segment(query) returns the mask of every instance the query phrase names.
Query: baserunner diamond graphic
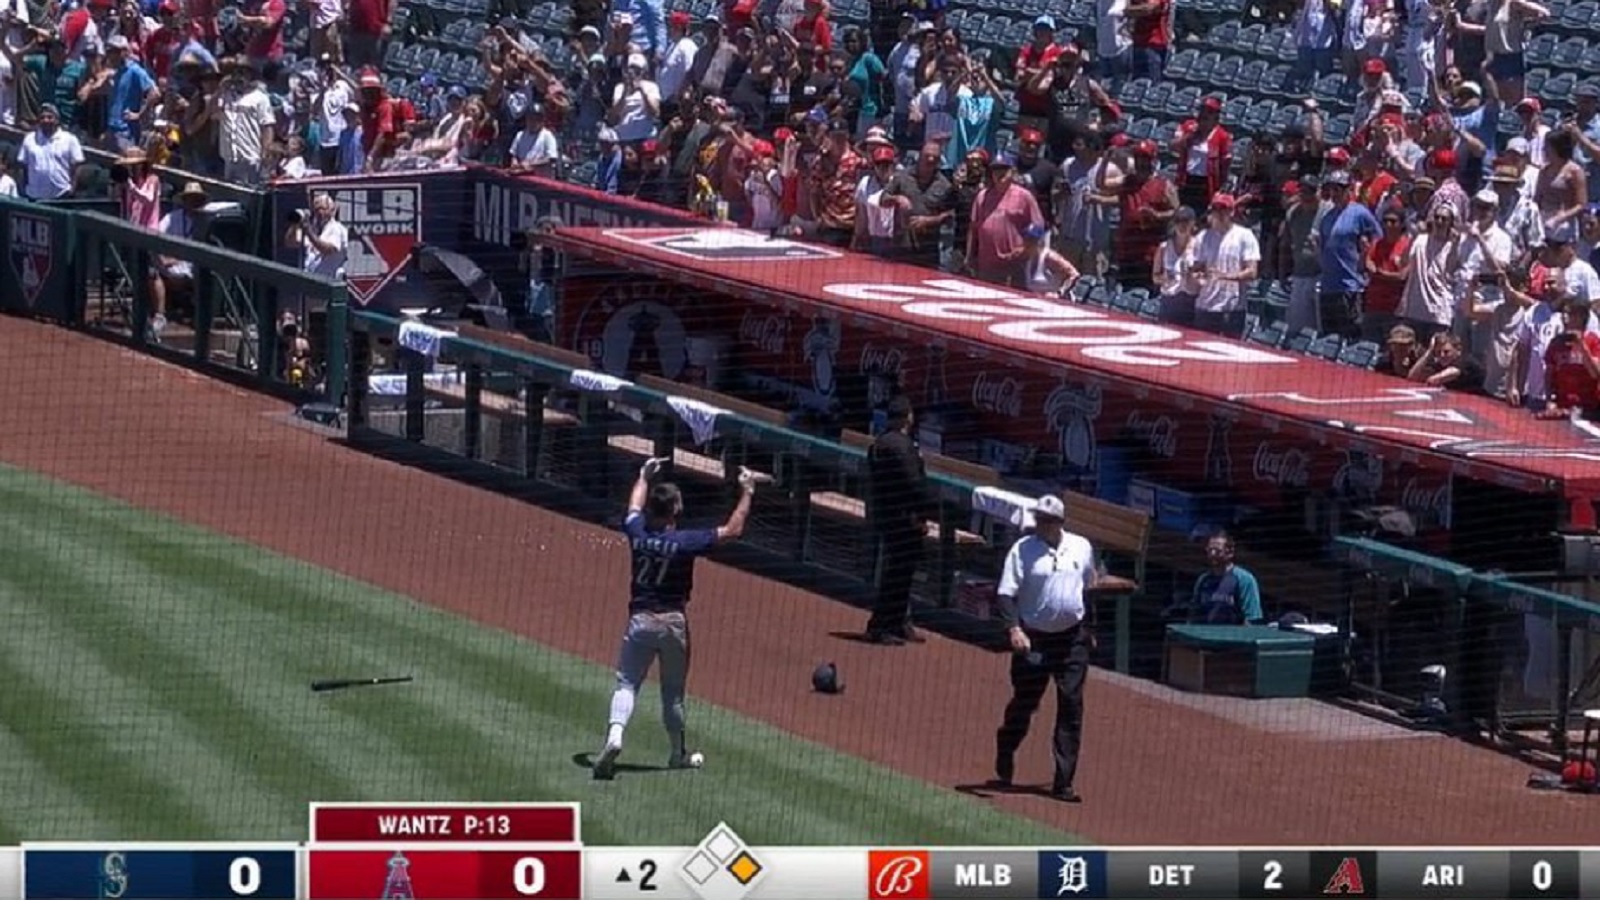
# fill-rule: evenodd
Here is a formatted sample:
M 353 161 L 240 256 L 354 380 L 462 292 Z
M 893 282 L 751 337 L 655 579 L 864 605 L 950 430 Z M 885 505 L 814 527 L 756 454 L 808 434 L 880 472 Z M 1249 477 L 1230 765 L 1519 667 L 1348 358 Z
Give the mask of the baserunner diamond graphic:
M 680 868 L 680 875 L 701 900 L 740 900 L 749 894 L 766 875 L 768 867 L 755 849 L 750 847 L 725 823 L 720 823 L 699 844 Z

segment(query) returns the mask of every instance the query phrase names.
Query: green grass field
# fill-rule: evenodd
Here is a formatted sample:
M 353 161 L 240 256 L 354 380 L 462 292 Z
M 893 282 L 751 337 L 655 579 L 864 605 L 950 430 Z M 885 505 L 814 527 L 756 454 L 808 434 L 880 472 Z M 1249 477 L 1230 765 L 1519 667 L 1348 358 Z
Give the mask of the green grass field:
M 1062 844 L 1078 840 L 949 791 L 804 741 L 722 709 L 696 702 L 691 709 L 697 744 L 712 762 L 705 772 L 640 773 L 597 784 L 572 757 L 594 749 L 612 684 L 607 669 L 338 575 L 19 471 L 0 467 L 0 603 L 0 792 L 0 844 L 29 840 L 304 840 L 311 800 L 581 800 L 587 843 L 694 844 L 721 819 L 757 844 Z M 654 763 L 666 757 L 653 695 L 642 697 L 628 759 Z M 416 684 L 318 695 L 308 689 L 314 678 L 414 673 Z

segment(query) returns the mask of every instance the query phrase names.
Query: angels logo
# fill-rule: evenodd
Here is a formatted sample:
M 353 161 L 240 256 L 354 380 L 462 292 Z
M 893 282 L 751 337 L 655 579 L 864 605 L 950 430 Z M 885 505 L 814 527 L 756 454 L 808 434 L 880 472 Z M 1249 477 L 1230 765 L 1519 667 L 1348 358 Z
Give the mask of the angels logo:
M 785 315 L 772 313 L 764 314 L 756 308 L 750 308 L 744 315 L 739 328 L 739 339 L 743 342 L 768 353 L 777 355 L 784 353 L 790 320 Z
M 813 321 L 813 326 L 803 340 L 804 360 L 812 364 L 813 386 L 817 393 L 830 397 L 835 391 L 835 360 L 840 349 L 841 342 L 838 321 L 818 316 Z
M 972 390 L 972 403 L 978 409 L 1012 418 L 1021 418 L 1023 404 L 1023 386 L 1019 380 L 1011 377 L 996 377 L 985 371 L 979 373 L 973 381 Z
M 1401 491 L 1400 505 L 1414 516 L 1418 528 L 1436 528 L 1448 530 L 1451 526 L 1452 512 L 1452 481 L 1448 478 L 1436 486 L 1430 487 L 1415 478 L 1410 478 Z
M 1177 449 L 1176 439 L 1177 424 L 1170 416 L 1160 416 L 1148 417 L 1138 410 L 1129 414 L 1125 427 L 1132 438 L 1144 443 L 1153 455 L 1166 459 L 1175 458 Z
M 687 363 L 687 334 L 681 316 L 671 303 L 675 295 L 674 289 L 658 285 L 636 284 L 608 288 L 579 315 L 575 330 L 575 349 L 589 357 L 600 370 L 618 377 L 634 377 L 642 373 L 675 380 L 683 371 Z
M 1259 481 L 1277 485 L 1281 487 L 1306 488 L 1310 480 L 1310 458 L 1305 452 L 1293 447 L 1277 449 L 1269 442 L 1262 442 L 1257 448 L 1254 459 L 1253 469 L 1254 477 Z
M 606 236 L 651 248 L 705 261 L 748 261 L 771 260 L 796 261 L 840 258 L 840 253 L 832 249 L 736 229 L 699 229 L 663 234 L 634 234 L 624 231 L 607 231 Z
M 1233 482 L 1233 462 L 1231 454 L 1230 436 L 1233 420 L 1221 415 L 1212 415 L 1208 422 L 1208 436 L 1204 462 L 1205 480 L 1208 484 L 1222 486 L 1231 486 Z
M 1058 446 L 1066 464 L 1084 470 L 1092 470 L 1096 459 L 1096 444 L 1093 425 L 1103 409 L 1102 390 L 1097 386 L 1079 386 L 1064 384 L 1054 390 L 1047 398 L 1044 409 L 1049 429 L 1058 435 Z
M 348 228 L 349 238 L 345 275 L 349 293 L 356 303 L 365 306 L 398 275 L 408 261 L 414 247 L 422 241 L 422 186 L 415 184 L 368 188 L 346 188 L 329 191 L 338 209 L 338 219 Z
M 51 273 L 53 261 L 53 226 L 50 218 L 14 211 L 9 217 L 10 223 L 8 247 L 11 266 L 17 278 L 25 300 L 30 307 L 36 305 Z
M 1334 475 L 1333 490 L 1336 495 L 1359 505 L 1370 505 L 1376 502 L 1384 477 L 1384 464 L 1381 458 L 1362 451 L 1346 450 L 1345 461 Z

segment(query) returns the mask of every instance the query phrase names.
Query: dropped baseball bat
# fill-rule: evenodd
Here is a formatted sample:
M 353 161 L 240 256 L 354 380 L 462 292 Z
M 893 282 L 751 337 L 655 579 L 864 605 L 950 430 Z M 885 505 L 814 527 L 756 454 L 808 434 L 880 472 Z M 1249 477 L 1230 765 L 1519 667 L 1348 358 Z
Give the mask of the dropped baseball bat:
M 395 684 L 413 682 L 413 675 L 400 676 L 348 679 L 335 679 L 314 681 L 311 685 L 312 692 L 324 692 L 344 689 L 361 686 L 371 686 Z

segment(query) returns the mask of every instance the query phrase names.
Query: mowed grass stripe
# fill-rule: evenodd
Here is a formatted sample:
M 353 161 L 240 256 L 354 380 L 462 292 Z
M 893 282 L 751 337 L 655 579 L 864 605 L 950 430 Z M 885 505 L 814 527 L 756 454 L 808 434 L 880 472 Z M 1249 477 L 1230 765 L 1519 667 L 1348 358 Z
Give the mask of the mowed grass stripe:
M 0 785 L 5 786 L 4 806 L 0 808 L 0 845 L 15 845 L 25 840 L 36 840 L 40 834 L 67 835 L 76 834 L 89 822 L 96 820 L 98 812 L 83 793 L 61 775 L 58 768 L 41 766 L 36 761 L 36 749 L 40 747 L 38 736 L 26 731 L 12 731 L 10 716 L 0 711 Z M 0 710 L 7 709 L 0 698 Z M 64 765 L 67 761 L 63 758 L 58 764 Z
M 155 666 L 172 640 L 215 679 L 237 678 L 269 687 L 245 692 L 236 715 L 294 730 L 292 741 L 330 773 L 365 767 L 361 776 L 341 779 L 357 796 L 316 796 L 289 777 L 262 775 L 261 780 L 310 799 L 567 799 L 584 801 L 586 838 L 592 842 L 693 843 L 724 817 L 752 841 L 806 843 L 1062 844 L 1076 839 L 699 702 L 690 706 L 694 743 L 710 757 L 709 769 L 698 773 L 627 773 L 615 783 L 595 784 L 570 758 L 598 743 L 611 684 L 610 674 L 600 667 L 345 578 L 23 473 L 0 468 L 4 506 L 35 529 L 70 532 L 108 556 L 103 569 L 168 585 L 156 608 L 188 638 L 155 633 L 146 648 Z M 313 696 L 304 685 L 313 676 L 385 673 L 409 665 L 419 679 L 415 685 Z M 641 697 L 625 760 L 659 765 L 666 753 L 654 690 Z M 147 809 L 127 836 L 200 839 L 238 836 L 233 831 L 182 831 L 200 823 L 175 819 L 157 835 L 149 832 L 158 811 Z M 294 813 L 250 836 L 259 839 L 303 837 L 304 811 L 296 802 Z M 135 615 L 150 605 L 150 590 L 125 591 L 116 601 Z M 285 756 L 252 757 L 255 768 L 282 767 Z M 33 838 L 41 836 L 31 818 L 19 830 Z M 349 760 L 353 766 L 329 767 L 329 758 Z
M 54 634 L 28 649 L 14 648 L 18 659 L 72 674 L 62 681 L 69 687 L 84 678 L 84 697 L 126 712 L 150 709 L 166 722 L 162 729 L 131 743 L 136 757 L 172 786 L 173 802 L 214 817 L 212 828 L 239 838 L 249 834 L 250 827 L 277 819 L 293 808 L 263 776 L 276 770 L 256 764 L 262 755 L 281 752 L 286 739 L 239 714 L 226 681 L 209 673 L 205 658 L 211 654 L 195 618 L 173 614 L 182 608 L 173 598 L 179 586 L 155 578 L 95 541 L 94 532 L 56 531 L 44 536 L 7 519 L 0 520 L 0 537 L 22 562 L 21 582 L 9 576 L 11 607 L 24 609 L 29 618 L 50 621 Z M 34 599 L 19 589 L 29 584 L 52 586 Z M 194 646 L 185 647 L 168 639 L 175 633 L 195 637 Z M 151 812 L 150 820 L 166 825 L 171 818 Z M 72 585 L 64 603 L 58 585 Z M 129 603 L 143 614 L 128 615 Z M 122 603 L 107 600 L 120 595 Z
M 473 783 L 456 772 L 460 753 L 438 751 L 458 742 L 427 742 L 405 733 L 389 741 L 367 721 L 352 721 L 350 712 L 312 697 L 306 684 L 331 670 L 304 651 L 309 639 L 320 636 L 343 640 L 325 623 L 284 614 L 287 609 L 322 609 L 325 598 L 233 565 L 225 551 L 239 548 L 208 541 L 191 555 L 170 531 L 138 533 L 103 519 L 85 526 L 93 535 L 83 535 L 109 557 L 128 561 L 117 567 L 117 581 L 157 586 L 139 594 L 159 594 L 159 602 L 125 592 L 107 605 L 101 625 L 140 635 L 144 651 L 186 662 L 173 668 L 199 675 L 204 684 L 180 699 L 189 710 L 209 717 L 213 740 L 245 759 L 281 799 L 276 815 L 240 820 L 241 834 L 260 836 L 263 829 L 303 815 L 307 801 L 381 797 L 388 799 L 446 799 L 462 796 L 461 786 Z M 399 722 L 432 721 L 438 711 L 389 709 L 386 717 Z M 356 632 L 392 647 L 381 629 L 376 633 Z M 417 756 L 407 749 L 421 745 L 435 751 Z M 304 573 L 326 582 L 329 574 L 310 569 Z M 292 833 L 273 837 L 299 837 L 304 828 L 297 822 Z M 372 759 L 384 759 L 387 767 L 373 767 Z M 232 639 L 217 640 L 221 631 Z
M 6 611 L 11 624 L 0 633 L 0 719 L 10 724 L 28 762 L 20 782 L 8 783 L 0 816 L 6 831 L 37 840 L 51 837 L 92 839 L 141 834 L 149 822 L 196 834 L 212 833 L 218 824 L 184 787 L 184 781 L 202 776 L 203 768 L 190 754 L 195 747 L 183 737 L 184 724 L 159 705 L 149 693 L 111 673 L 93 652 L 81 647 L 72 633 L 27 599 L 39 585 L 26 577 L 33 563 L 17 554 L 0 567 L 0 607 Z M 32 804 L 22 804 L 34 770 L 75 792 L 79 819 L 69 834 L 43 833 Z M 52 585 L 48 596 L 55 602 L 88 602 L 67 584 Z

